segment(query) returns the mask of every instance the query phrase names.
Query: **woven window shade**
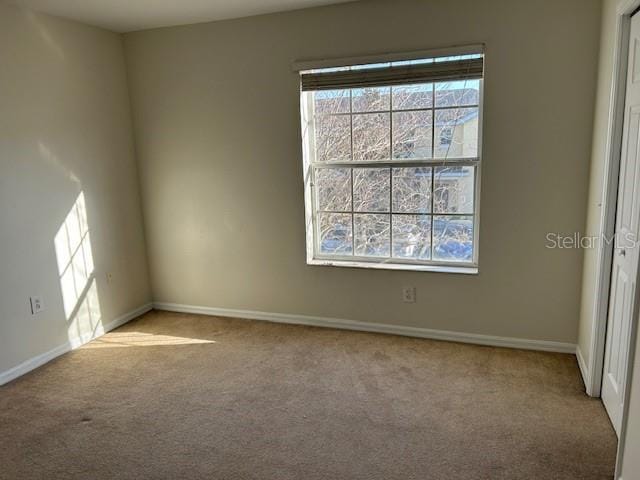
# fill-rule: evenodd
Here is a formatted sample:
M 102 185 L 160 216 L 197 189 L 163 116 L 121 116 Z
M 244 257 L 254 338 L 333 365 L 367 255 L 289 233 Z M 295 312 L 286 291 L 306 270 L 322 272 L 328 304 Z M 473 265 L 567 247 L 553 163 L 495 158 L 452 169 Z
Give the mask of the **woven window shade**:
M 483 57 L 452 61 L 409 65 L 353 70 L 346 70 L 329 72 L 303 73 L 301 77 L 301 91 L 333 90 L 351 88 L 356 88 L 424 83 L 480 79 L 483 75 Z

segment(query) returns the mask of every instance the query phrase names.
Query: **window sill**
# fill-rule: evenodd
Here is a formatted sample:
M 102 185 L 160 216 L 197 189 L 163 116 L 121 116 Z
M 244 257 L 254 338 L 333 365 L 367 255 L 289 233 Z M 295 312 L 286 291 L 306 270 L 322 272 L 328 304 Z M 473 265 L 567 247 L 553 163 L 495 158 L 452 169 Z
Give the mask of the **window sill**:
M 307 265 L 324 266 L 329 266 L 355 268 L 394 270 L 429 272 L 463 274 L 477 275 L 479 272 L 477 266 L 436 265 L 425 265 L 398 263 L 349 261 L 341 260 L 319 259 L 307 259 Z

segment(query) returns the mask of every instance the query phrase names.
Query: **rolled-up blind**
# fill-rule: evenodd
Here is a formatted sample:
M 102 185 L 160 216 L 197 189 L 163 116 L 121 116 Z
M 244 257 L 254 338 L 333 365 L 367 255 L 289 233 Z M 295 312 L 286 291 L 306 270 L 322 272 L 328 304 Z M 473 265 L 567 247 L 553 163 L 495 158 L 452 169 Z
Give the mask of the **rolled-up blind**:
M 301 73 L 301 87 L 303 91 L 327 90 L 381 86 L 463 80 L 481 79 L 483 75 L 483 57 L 459 60 L 376 68 L 364 68 L 356 70 L 348 70 Z

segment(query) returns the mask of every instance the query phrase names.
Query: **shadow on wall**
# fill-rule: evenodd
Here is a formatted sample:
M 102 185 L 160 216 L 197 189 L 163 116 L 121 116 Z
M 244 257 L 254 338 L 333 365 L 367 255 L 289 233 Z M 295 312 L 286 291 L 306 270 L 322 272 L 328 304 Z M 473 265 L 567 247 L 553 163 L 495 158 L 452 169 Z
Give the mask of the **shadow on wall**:
M 54 241 L 61 289 L 69 339 L 72 343 L 91 338 L 104 332 L 98 290 L 96 282 L 92 249 L 84 193 L 80 192 L 57 233 Z

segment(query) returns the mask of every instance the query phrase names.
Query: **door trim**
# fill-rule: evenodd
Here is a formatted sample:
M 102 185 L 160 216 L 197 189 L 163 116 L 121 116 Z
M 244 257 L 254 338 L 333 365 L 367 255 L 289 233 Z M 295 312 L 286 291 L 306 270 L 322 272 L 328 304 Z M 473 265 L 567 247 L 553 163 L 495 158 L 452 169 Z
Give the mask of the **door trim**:
M 640 0 L 628 0 L 617 10 L 616 33 L 613 67 L 613 72 L 607 130 L 607 138 L 605 150 L 604 185 L 601 201 L 600 225 L 599 238 L 608 239 L 613 237 L 615 230 L 619 169 L 621 160 L 622 138 L 625 104 L 628 46 L 630 34 L 630 22 L 631 14 L 640 4 Z M 593 304 L 593 316 L 591 336 L 590 354 L 585 380 L 586 394 L 598 398 L 601 393 L 602 376 L 604 361 L 605 345 L 613 255 L 613 243 L 601 241 L 597 243 L 597 259 L 596 286 Z
M 604 184 L 601 201 L 600 238 L 612 238 L 615 230 L 617 195 L 622 146 L 622 135 L 624 118 L 631 16 L 640 6 L 640 0 L 624 0 L 617 9 L 613 67 L 605 153 Z M 585 383 L 587 395 L 600 397 L 603 372 L 611 277 L 613 260 L 613 243 L 600 241 L 597 247 L 596 289 L 594 297 L 594 313 L 591 336 L 591 353 Z M 630 384 L 633 373 L 633 361 L 635 354 L 639 308 L 640 283 L 637 281 L 640 275 L 640 267 L 637 274 L 636 288 L 629 341 L 629 346 L 621 427 L 618 444 L 615 474 L 614 478 L 619 479 L 622 472 L 623 454 L 627 425 Z

